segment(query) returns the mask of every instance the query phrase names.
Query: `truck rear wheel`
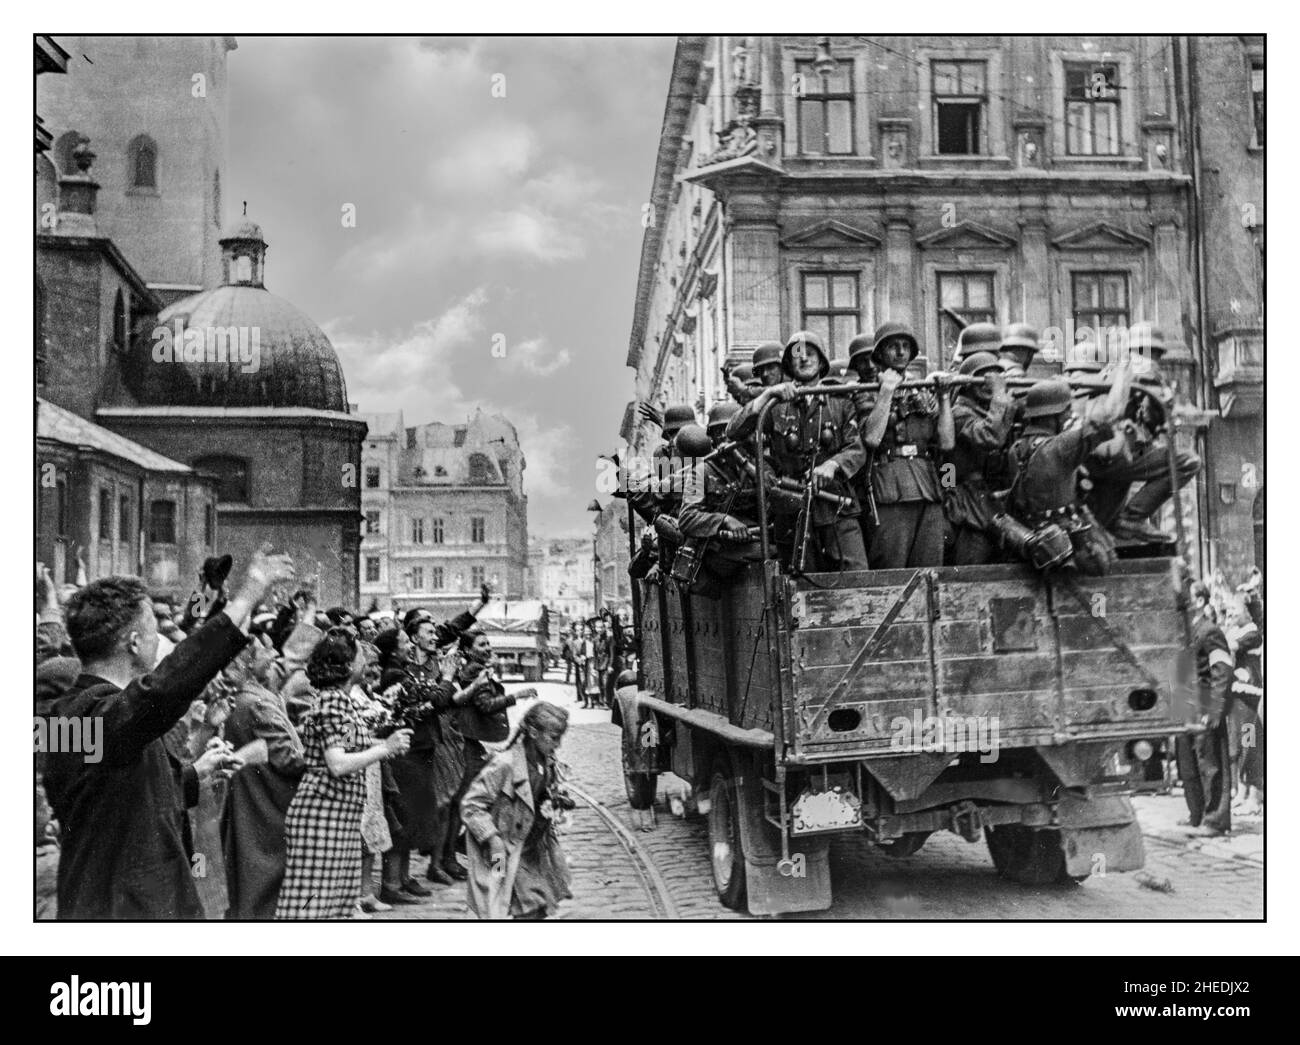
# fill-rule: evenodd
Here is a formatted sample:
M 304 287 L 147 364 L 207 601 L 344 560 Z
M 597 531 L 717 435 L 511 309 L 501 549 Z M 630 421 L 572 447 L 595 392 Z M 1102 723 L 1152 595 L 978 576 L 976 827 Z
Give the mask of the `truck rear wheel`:
M 729 758 L 724 754 L 715 761 L 710 784 L 710 808 L 708 816 L 708 828 L 712 871 L 716 891 L 722 904 L 732 910 L 744 910 L 746 887 L 746 874 L 740 826 L 740 808 L 734 775 Z
M 1025 885 L 1038 886 L 1070 881 L 1082 881 L 1088 875 L 1074 876 L 1068 875 L 1059 830 L 1049 829 L 1032 829 L 1022 825 L 1012 824 L 986 828 L 986 840 L 996 869 L 1001 876 Z
M 623 731 L 622 746 L 622 760 L 625 789 L 629 805 L 633 810 L 645 810 L 653 807 L 657 791 L 657 778 L 656 774 L 633 770 L 629 768 L 634 762 L 630 756 L 628 731 L 625 727 Z

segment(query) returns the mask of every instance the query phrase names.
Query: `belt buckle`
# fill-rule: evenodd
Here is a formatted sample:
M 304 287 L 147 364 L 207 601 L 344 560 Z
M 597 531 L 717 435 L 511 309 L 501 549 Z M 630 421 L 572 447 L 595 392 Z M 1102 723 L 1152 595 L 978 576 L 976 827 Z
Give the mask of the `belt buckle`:
M 896 449 L 897 455 L 906 458 L 915 458 L 918 454 L 918 447 L 914 444 L 901 444 Z

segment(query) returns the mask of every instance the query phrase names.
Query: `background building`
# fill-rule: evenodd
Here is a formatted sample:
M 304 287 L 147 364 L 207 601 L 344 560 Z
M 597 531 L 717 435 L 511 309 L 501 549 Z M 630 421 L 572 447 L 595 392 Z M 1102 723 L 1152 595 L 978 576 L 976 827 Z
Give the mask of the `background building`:
M 80 140 L 90 139 L 97 154 L 96 175 L 101 185 L 99 228 L 114 242 L 164 304 L 219 283 L 221 254 L 218 242 L 223 224 L 221 188 L 227 157 L 228 119 L 227 55 L 238 47 L 233 36 L 63 36 L 58 40 L 70 56 L 71 75 L 41 85 L 40 110 L 54 143 L 45 162 L 38 162 L 38 200 L 53 199 L 57 175 L 75 174 L 71 153 Z
M 592 615 L 594 604 L 594 577 L 592 559 L 592 543 L 588 538 L 534 539 L 530 546 L 530 574 L 532 586 L 530 597 L 543 601 L 554 615 L 561 615 L 568 619 L 584 618 Z
M 1263 568 L 1264 474 L 1263 392 L 1264 388 L 1264 162 L 1265 136 L 1263 38 L 1258 36 L 1187 37 L 1183 42 L 1188 78 L 1189 110 L 1194 115 L 1198 260 L 1203 273 L 1204 402 L 1218 414 L 1208 433 L 1207 475 L 1212 561 L 1231 579 L 1238 579 L 1256 562 Z
M 426 605 L 454 611 L 474 601 L 480 585 L 487 582 L 501 600 L 527 598 L 528 549 L 527 500 L 523 485 L 524 459 L 513 424 L 501 416 L 479 412 L 462 425 L 435 423 L 406 428 L 401 414 L 365 415 L 375 434 L 364 443 L 362 459 L 362 505 L 363 515 L 361 605 L 387 609 Z
M 968 321 L 1027 322 L 1054 336 L 1056 350 L 1040 356 L 1033 373 L 1053 374 L 1087 329 L 1127 329 L 1146 322 L 1162 330 L 1171 351 L 1164 364 L 1196 407 L 1208 406 L 1206 376 L 1218 368 L 1206 345 L 1194 261 L 1209 228 L 1197 231 L 1193 150 L 1189 130 L 1189 53 L 1182 38 L 1147 36 L 681 37 L 675 56 L 650 198 L 655 219 L 645 231 L 627 364 L 634 369 L 637 400 L 693 403 L 700 412 L 725 395 L 719 367 L 727 360 L 748 360 L 755 346 L 805 328 L 821 333 L 836 359 L 845 359 L 849 339 L 890 319 L 913 326 L 932 370 L 950 360 L 958 328 L 946 308 Z M 1237 110 L 1196 102 L 1199 121 L 1232 122 L 1250 132 L 1249 64 L 1239 45 L 1232 60 Z M 1203 514 L 1216 509 L 1203 475 L 1184 492 L 1185 518 L 1197 522 L 1204 566 L 1217 555 Z M 629 410 L 622 435 L 644 454 L 658 434 Z M 1243 239 L 1237 274 L 1244 273 L 1250 245 Z M 1203 436 L 1190 429 L 1179 437 L 1189 445 Z M 1225 70 L 1200 77 L 1224 81 Z
M 628 508 L 625 500 L 613 499 L 594 512 L 594 531 L 591 562 L 595 584 L 594 603 L 596 612 L 606 608 L 616 612 L 625 610 L 631 620 L 631 586 L 627 571 L 630 561 Z

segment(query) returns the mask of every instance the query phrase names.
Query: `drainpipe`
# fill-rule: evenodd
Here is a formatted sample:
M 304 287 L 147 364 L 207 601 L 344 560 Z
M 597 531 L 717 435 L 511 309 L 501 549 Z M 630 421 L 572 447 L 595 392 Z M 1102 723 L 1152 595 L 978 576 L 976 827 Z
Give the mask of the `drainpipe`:
M 1195 295 L 1197 355 L 1200 363 L 1198 406 L 1208 409 L 1213 400 L 1212 386 L 1215 361 L 1211 359 L 1206 328 L 1208 291 L 1206 285 L 1204 235 L 1204 209 L 1199 124 L 1199 96 L 1195 47 L 1190 36 L 1181 36 L 1175 49 L 1175 73 L 1182 81 L 1178 95 L 1186 129 L 1192 182 L 1192 202 L 1190 226 Z M 1199 555 L 1204 573 L 1215 569 L 1215 543 L 1211 535 L 1210 500 L 1217 488 L 1209 429 L 1198 437 L 1197 449 L 1203 463 L 1203 490 L 1199 502 Z

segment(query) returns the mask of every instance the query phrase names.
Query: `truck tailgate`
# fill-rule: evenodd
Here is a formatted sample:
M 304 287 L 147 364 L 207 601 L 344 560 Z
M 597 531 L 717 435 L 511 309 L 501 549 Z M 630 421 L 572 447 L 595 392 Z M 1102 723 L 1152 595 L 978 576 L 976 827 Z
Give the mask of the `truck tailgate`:
M 1080 739 L 1150 735 L 1178 727 L 1170 706 L 1175 661 L 1181 648 L 1182 629 L 1166 558 L 1121 562 L 1106 578 L 1063 578 L 1045 581 L 1024 566 L 1006 565 L 812 575 L 789 585 L 791 614 L 787 727 L 793 758 L 811 761 L 912 750 L 943 728 L 951 738 L 963 718 L 969 728 L 996 729 L 1000 747 L 1034 746 Z

